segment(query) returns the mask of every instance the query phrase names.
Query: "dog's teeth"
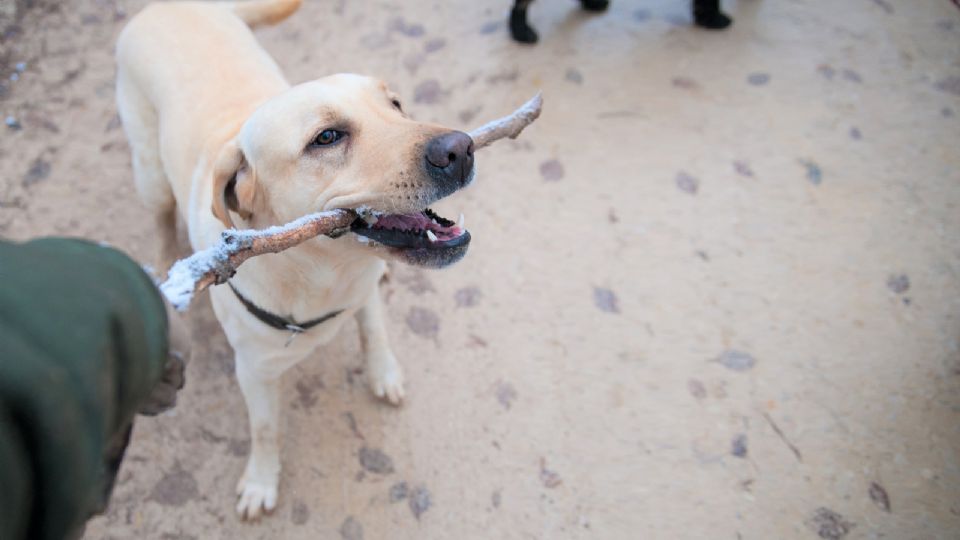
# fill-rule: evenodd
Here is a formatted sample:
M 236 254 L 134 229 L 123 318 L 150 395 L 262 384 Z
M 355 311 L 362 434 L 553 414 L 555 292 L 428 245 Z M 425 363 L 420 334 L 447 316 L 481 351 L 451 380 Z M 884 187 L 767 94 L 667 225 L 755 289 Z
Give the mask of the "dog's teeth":
M 463 213 L 460 213 L 458 221 L 458 227 L 462 229 L 464 228 L 465 222 L 465 218 Z
M 364 217 L 363 218 L 366 223 L 371 226 L 375 224 L 378 220 L 379 219 L 375 216 L 371 214 L 366 214 L 362 216 Z
M 437 242 L 438 238 L 436 236 L 432 231 L 428 230 L 426 232 L 427 236 L 431 242 Z

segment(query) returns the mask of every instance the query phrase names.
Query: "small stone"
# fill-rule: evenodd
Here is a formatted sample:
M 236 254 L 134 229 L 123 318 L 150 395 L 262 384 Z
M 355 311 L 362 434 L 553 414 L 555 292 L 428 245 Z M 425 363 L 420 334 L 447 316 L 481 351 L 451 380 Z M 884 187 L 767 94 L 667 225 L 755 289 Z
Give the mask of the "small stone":
M 348 516 L 342 524 L 339 530 L 340 535 L 343 540 L 363 540 L 364 537 L 363 528 L 360 522 L 356 520 L 353 516 Z
M 481 337 L 473 334 L 471 334 L 468 341 L 467 346 L 474 348 L 485 348 L 489 345 L 487 341 Z
M 482 292 L 476 285 L 459 289 L 455 292 L 454 297 L 456 307 L 473 307 L 479 304 L 482 297 Z
M 819 537 L 828 540 L 839 540 L 845 537 L 856 525 L 851 522 L 847 521 L 843 516 L 825 507 L 819 507 L 814 513 L 808 524 Z
M 562 479 L 558 473 L 550 469 L 546 468 L 545 458 L 540 458 L 540 479 L 544 486 L 552 490 L 562 484 Z
M 5 119 L 5 123 L 7 127 L 13 130 L 19 130 L 23 128 L 20 123 L 15 117 L 11 116 L 7 116 Z
M 424 53 L 429 54 L 438 51 L 446 46 L 447 41 L 443 38 L 435 38 L 426 42 L 424 46 Z
M 480 29 L 480 33 L 486 35 L 492 34 L 501 28 L 502 23 L 499 21 L 491 21 L 484 24 Z
M 555 182 L 560 180 L 564 177 L 565 171 L 563 165 L 556 159 L 550 159 L 540 164 L 539 171 L 544 181 L 551 182 Z
M 314 405 L 315 405 L 318 399 L 315 394 L 316 390 L 323 387 L 322 380 L 317 379 L 313 380 L 310 378 L 300 378 L 295 382 L 295 387 L 298 397 L 298 402 L 301 407 L 305 409 L 309 409 Z M 314 383 L 319 380 L 319 384 Z
M 22 73 L 26 70 L 27 66 L 28 65 L 24 62 L 19 62 L 15 64 L 15 70 L 20 73 Z
M 47 178 L 51 171 L 51 163 L 42 158 L 38 157 L 34 161 L 29 169 L 23 178 L 22 185 L 26 187 L 41 181 Z
M 733 438 L 731 445 L 731 454 L 736 457 L 741 458 L 745 458 L 748 452 L 747 445 L 747 438 L 745 434 L 738 434 Z
M 891 505 L 889 497 L 886 491 L 882 486 L 875 482 L 872 482 L 869 488 L 869 497 L 878 507 L 888 513 L 891 513 Z
M 599 310 L 608 313 L 620 313 L 617 295 L 610 289 L 599 287 L 594 287 L 593 294 L 594 303 Z
M 769 83 L 770 79 L 771 78 L 769 74 L 761 72 L 757 72 L 755 73 L 751 73 L 747 78 L 748 83 L 755 86 L 763 86 Z
M 886 0 L 873 0 L 873 2 L 883 9 L 887 14 L 893 14 L 894 10 L 893 6 Z
M 414 99 L 415 103 L 434 104 L 439 103 L 445 95 L 439 83 L 436 79 L 429 79 L 417 85 L 414 90 Z
M 501 381 L 498 381 L 495 392 L 498 402 L 508 411 L 511 407 L 512 403 L 517 397 L 516 389 L 509 383 Z
M 829 80 L 831 80 L 835 77 L 836 71 L 831 65 L 822 64 L 817 67 L 817 71 L 824 77 Z
M 501 491 L 497 490 L 498 491 L 493 492 L 491 496 L 491 503 L 494 508 L 499 508 L 502 500 Z
M 960 76 L 950 76 L 937 81 L 934 86 L 938 90 L 948 93 L 960 96 Z
M 147 500 L 154 501 L 164 506 L 181 507 L 190 501 L 199 498 L 199 493 L 196 481 L 193 475 L 181 467 L 177 462 L 171 471 L 167 472 L 153 488 Z
M 248 455 L 250 448 L 250 441 L 247 439 L 232 439 L 228 442 L 227 449 L 230 454 L 236 457 L 242 457 Z
M 733 162 L 734 170 L 740 175 L 746 177 L 754 177 L 755 175 L 751 167 L 746 162 L 737 160 Z
M 717 357 L 716 361 L 731 370 L 741 372 L 747 371 L 755 367 L 756 361 L 750 354 L 737 350 L 727 350 Z
M 689 90 L 696 90 L 700 88 L 700 84 L 693 79 L 686 77 L 679 76 L 675 77 L 671 80 L 671 83 L 674 87 Z
M 407 498 L 409 490 L 408 485 L 404 480 L 393 485 L 389 490 L 388 494 L 390 503 L 394 503 Z
M 370 472 L 384 475 L 394 473 L 394 466 L 391 458 L 382 451 L 378 449 L 370 448 L 365 446 L 361 448 L 358 454 L 359 462 L 364 469 Z
M 910 287 L 909 277 L 903 273 L 889 276 L 886 283 L 889 290 L 897 294 L 902 294 L 908 291 Z
M 417 520 L 419 520 L 422 514 L 426 512 L 431 507 L 432 503 L 431 496 L 428 490 L 423 486 L 418 486 L 409 493 L 408 505 L 411 511 Z
M 409 24 L 401 17 L 397 17 L 390 22 L 389 26 L 389 30 L 398 32 L 408 37 L 421 37 L 425 32 L 424 26 L 418 23 Z
M 704 399 L 707 395 L 707 391 L 705 386 L 702 381 L 694 378 L 688 379 L 687 385 L 689 393 L 698 400 Z
M 863 137 L 861 131 L 856 127 L 851 127 L 849 131 L 849 136 L 854 140 L 862 140 Z
M 847 80 L 851 82 L 857 83 L 861 83 L 863 82 L 862 78 L 859 73 L 851 69 L 846 68 L 842 70 L 842 76 Z
M 424 271 L 413 269 L 408 274 L 406 270 L 399 274 L 398 281 L 405 286 L 412 293 L 418 296 L 437 291 L 436 290 Z
M 676 186 L 683 192 L 693 195 L 697 193 L 699 188 L 699 180 L 685 172 L 681 171 L 676 175 L 675 180 Z
M 303 525 L 308 521 L 310 512 L 306 504 L 300 500 L 295 500 L 291 509 L 291 522 L 296 525 Z
M 105 132 L 109 132 L 117 129 L 122 127 L 122 121 L 119 115 L 114 115 L 107 124 L 105 128 Z
M 583 75 L 578 69 L 574 68 L 568 68 L 565 75 L 565 79 L 569 82 L 576 84 L 582 84 L 583 80 Z
M 361 440 L 366 440 L 362 434 L 359 429 L 355 416 L 351 410 L 346 412 L 341 415 L 345 420 L 352 434 Z
M 806 170 L 806 177 L 813 185 L 820 185 L 822 182 L 822 170 L 816 163 L 810 160 L 800 160 L 800 164 L 804 166 Z
M 437 337 L 439 330 L 440 320 L 436 313 L 426 308 L 414 306 L 410 308 L 405 320 L 408 327 L 413 333 L 421 337 L 432 339 Z

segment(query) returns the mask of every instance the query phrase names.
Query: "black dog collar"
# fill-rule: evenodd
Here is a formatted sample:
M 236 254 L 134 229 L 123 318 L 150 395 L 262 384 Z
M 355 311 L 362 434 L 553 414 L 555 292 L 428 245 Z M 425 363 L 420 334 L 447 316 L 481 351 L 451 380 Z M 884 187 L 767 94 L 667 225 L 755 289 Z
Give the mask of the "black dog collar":
M 267 311 L 261 308 L 245 297 L 234 287 L 232 283 L 228 282 L 232 291 L 250 313 L 265 324 L 278 330 L 291 331 L 295 333 L 301 333 L 309 329 L 335 317 L 340 314 L 344 310 L 338 310 L 308 321 L 302 323 L 298 323 L 291 318 L 283 317 Z

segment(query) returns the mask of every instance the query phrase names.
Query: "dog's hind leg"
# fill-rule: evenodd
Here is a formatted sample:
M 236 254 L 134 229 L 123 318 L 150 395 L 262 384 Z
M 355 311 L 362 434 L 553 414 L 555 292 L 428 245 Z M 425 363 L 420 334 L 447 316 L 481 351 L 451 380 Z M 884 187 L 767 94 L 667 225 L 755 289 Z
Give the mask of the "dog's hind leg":
M 374 394 L 378 397 L 386 400 L 395 405 L 399 405 L 404 396 L 403 381 L 403 373 L 390 347 L 384 320 L 383 308 L 379 288 L 374 287 L 363 307 L 356 314 L 362 343 L 365 356 L 368 381 Z
M 129 78 L 122 72 L 118 74 L 117 91 L 118 110 L 131 150 L 135 184 L 138 193 L 143 203 L 152 214 L 160 244 L 159 254 L 156 262 L 158 271 L 164 274 L 177 257 L 176 203 L 172 189 L 162 164 L 160 151 L 158 118 L 154 107 Z

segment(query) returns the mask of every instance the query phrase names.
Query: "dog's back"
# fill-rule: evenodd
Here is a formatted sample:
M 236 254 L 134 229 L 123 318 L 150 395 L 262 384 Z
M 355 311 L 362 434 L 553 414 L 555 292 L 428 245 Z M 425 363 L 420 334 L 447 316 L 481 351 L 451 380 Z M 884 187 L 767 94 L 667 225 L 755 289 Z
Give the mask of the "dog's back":
M 256 0 L 249 2 L 172 2 L 151 4 L 135 16 L 122 31 L 117 41 L 118 68 L 122 76 L 130 76 L 142 87 L 150 89 L 148 98 L 160 109 L 165 105 L 162 101 L 181 104 L 182 90 L 199 82 L 218 82 L 213 87 L 233 83 L 233 91 L 242 92 L 263 82 L 263 75 L 283 76 L 274 61 L 258 46 L 250 28 L 279 22 L 294 12 L 300 5 L 300 0 Z
M 251 28 L 279 22 L 297 10 L 302 0 L 254 0 L 246 2 L 160 2 L 149 5 L 129 21 L 117 39 L 117 105 L 133 154 L 135 182 L 142 201 L 157 215 L 158 222 L 170 223 L 175 206 L 183 213 L 187 211 L 192 176 L 201 156 L 233 135 L 240 125 L 260 104 L 289 87 L 276 62 L 257 44 Z
M 301 0 L 253 0 L 255 1 L 237 2 L 230 2 L 233 11 L 250 27 L 255 27 L 264 24 L 270 25 L 279 23 L 297 10 L 301 4 Z

